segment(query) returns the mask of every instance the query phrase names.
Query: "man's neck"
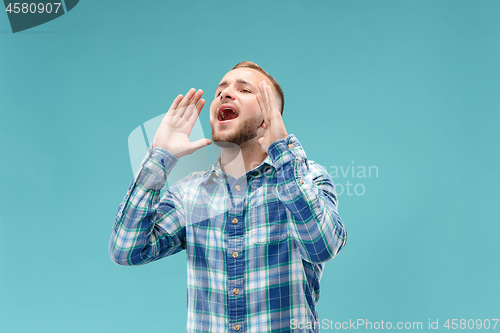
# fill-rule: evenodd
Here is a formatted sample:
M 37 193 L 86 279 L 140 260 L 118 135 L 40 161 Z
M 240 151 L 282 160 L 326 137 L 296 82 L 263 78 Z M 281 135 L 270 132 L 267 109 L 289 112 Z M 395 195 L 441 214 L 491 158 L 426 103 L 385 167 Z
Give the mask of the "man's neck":
M 237 179 L 249 171 L 260 165 L 267 155 L 256 141 L 250 140 L 250 141 L 233 148 L 221 148 L 221 168 L 226 173 Z

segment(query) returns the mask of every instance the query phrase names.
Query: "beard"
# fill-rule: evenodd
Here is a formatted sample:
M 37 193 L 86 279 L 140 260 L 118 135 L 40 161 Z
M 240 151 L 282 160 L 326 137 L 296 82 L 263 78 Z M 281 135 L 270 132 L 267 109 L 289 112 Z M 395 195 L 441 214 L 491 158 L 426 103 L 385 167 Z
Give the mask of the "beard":
M 224 136 L 220 135 L 214 131 L 214 126 L 212 126 L 212 141 L 217 145 L 224 148 L 233 148 L 241 145 L 248 141 L 253 139 L 257 137 L 259 129 L 263 120 L 260 116 L 259 119 L 255 118 L 246 120 L 237 128 L 232 132 Z

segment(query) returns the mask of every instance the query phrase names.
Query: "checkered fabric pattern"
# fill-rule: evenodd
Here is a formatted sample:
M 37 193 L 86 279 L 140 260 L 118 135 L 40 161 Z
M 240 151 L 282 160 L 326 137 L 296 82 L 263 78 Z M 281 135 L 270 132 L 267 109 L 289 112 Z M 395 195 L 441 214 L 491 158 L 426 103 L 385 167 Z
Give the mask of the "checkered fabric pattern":
M 346 242 L 346 231 L 337 212 L 337 198 L 334 185 L 326 170 L 316 163 L 307 160 L 304 150 L 294 135 L 289 135 L 286 140 L 278 140 L 269 147 L 268 157 L 257 167 L 236 180 L 220 169 L 220 158 L 208 171 L 192 173 L 169 188 L 160 201 L 160 190 L 165 186 L 165 180 L 177 161 L 173 155 L 161 148 L 150 149 L 119 207 L 112 233 L 109 250 L 113 261 L 122 265 L 141 265 L 186 250 L 188 269 L 188 311 L 187 332 L 291 332 L 291 319 L 295 323 L 316 323 L 319 319 L 316 311 L 324 262 L 337 255 Z M 318 332 L 313 328 L 302 332 Z

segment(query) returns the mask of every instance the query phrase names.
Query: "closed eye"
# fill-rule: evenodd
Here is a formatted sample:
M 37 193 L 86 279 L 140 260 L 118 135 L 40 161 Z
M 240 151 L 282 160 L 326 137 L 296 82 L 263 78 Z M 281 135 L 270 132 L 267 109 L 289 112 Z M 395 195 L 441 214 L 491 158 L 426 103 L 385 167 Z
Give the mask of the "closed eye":
M 252 93 L 250 90 L 246 89 L 241 89 L 240 92 L 245 93 Z M 221 94 L 222 90 L 218 92 L 216 92 L 216 97 L 219 97 Z

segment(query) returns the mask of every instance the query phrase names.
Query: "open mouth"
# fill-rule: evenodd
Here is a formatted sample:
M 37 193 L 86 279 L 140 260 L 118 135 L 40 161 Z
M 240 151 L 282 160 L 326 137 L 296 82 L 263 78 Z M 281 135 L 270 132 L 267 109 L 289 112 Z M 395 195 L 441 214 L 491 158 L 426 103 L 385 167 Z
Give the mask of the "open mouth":
M 230 105 L 223 105 L 218 109 L 217 116 L 218 120 L 222 122 L 232 120 L 238 117 L 238 114 L 234 107 Z

